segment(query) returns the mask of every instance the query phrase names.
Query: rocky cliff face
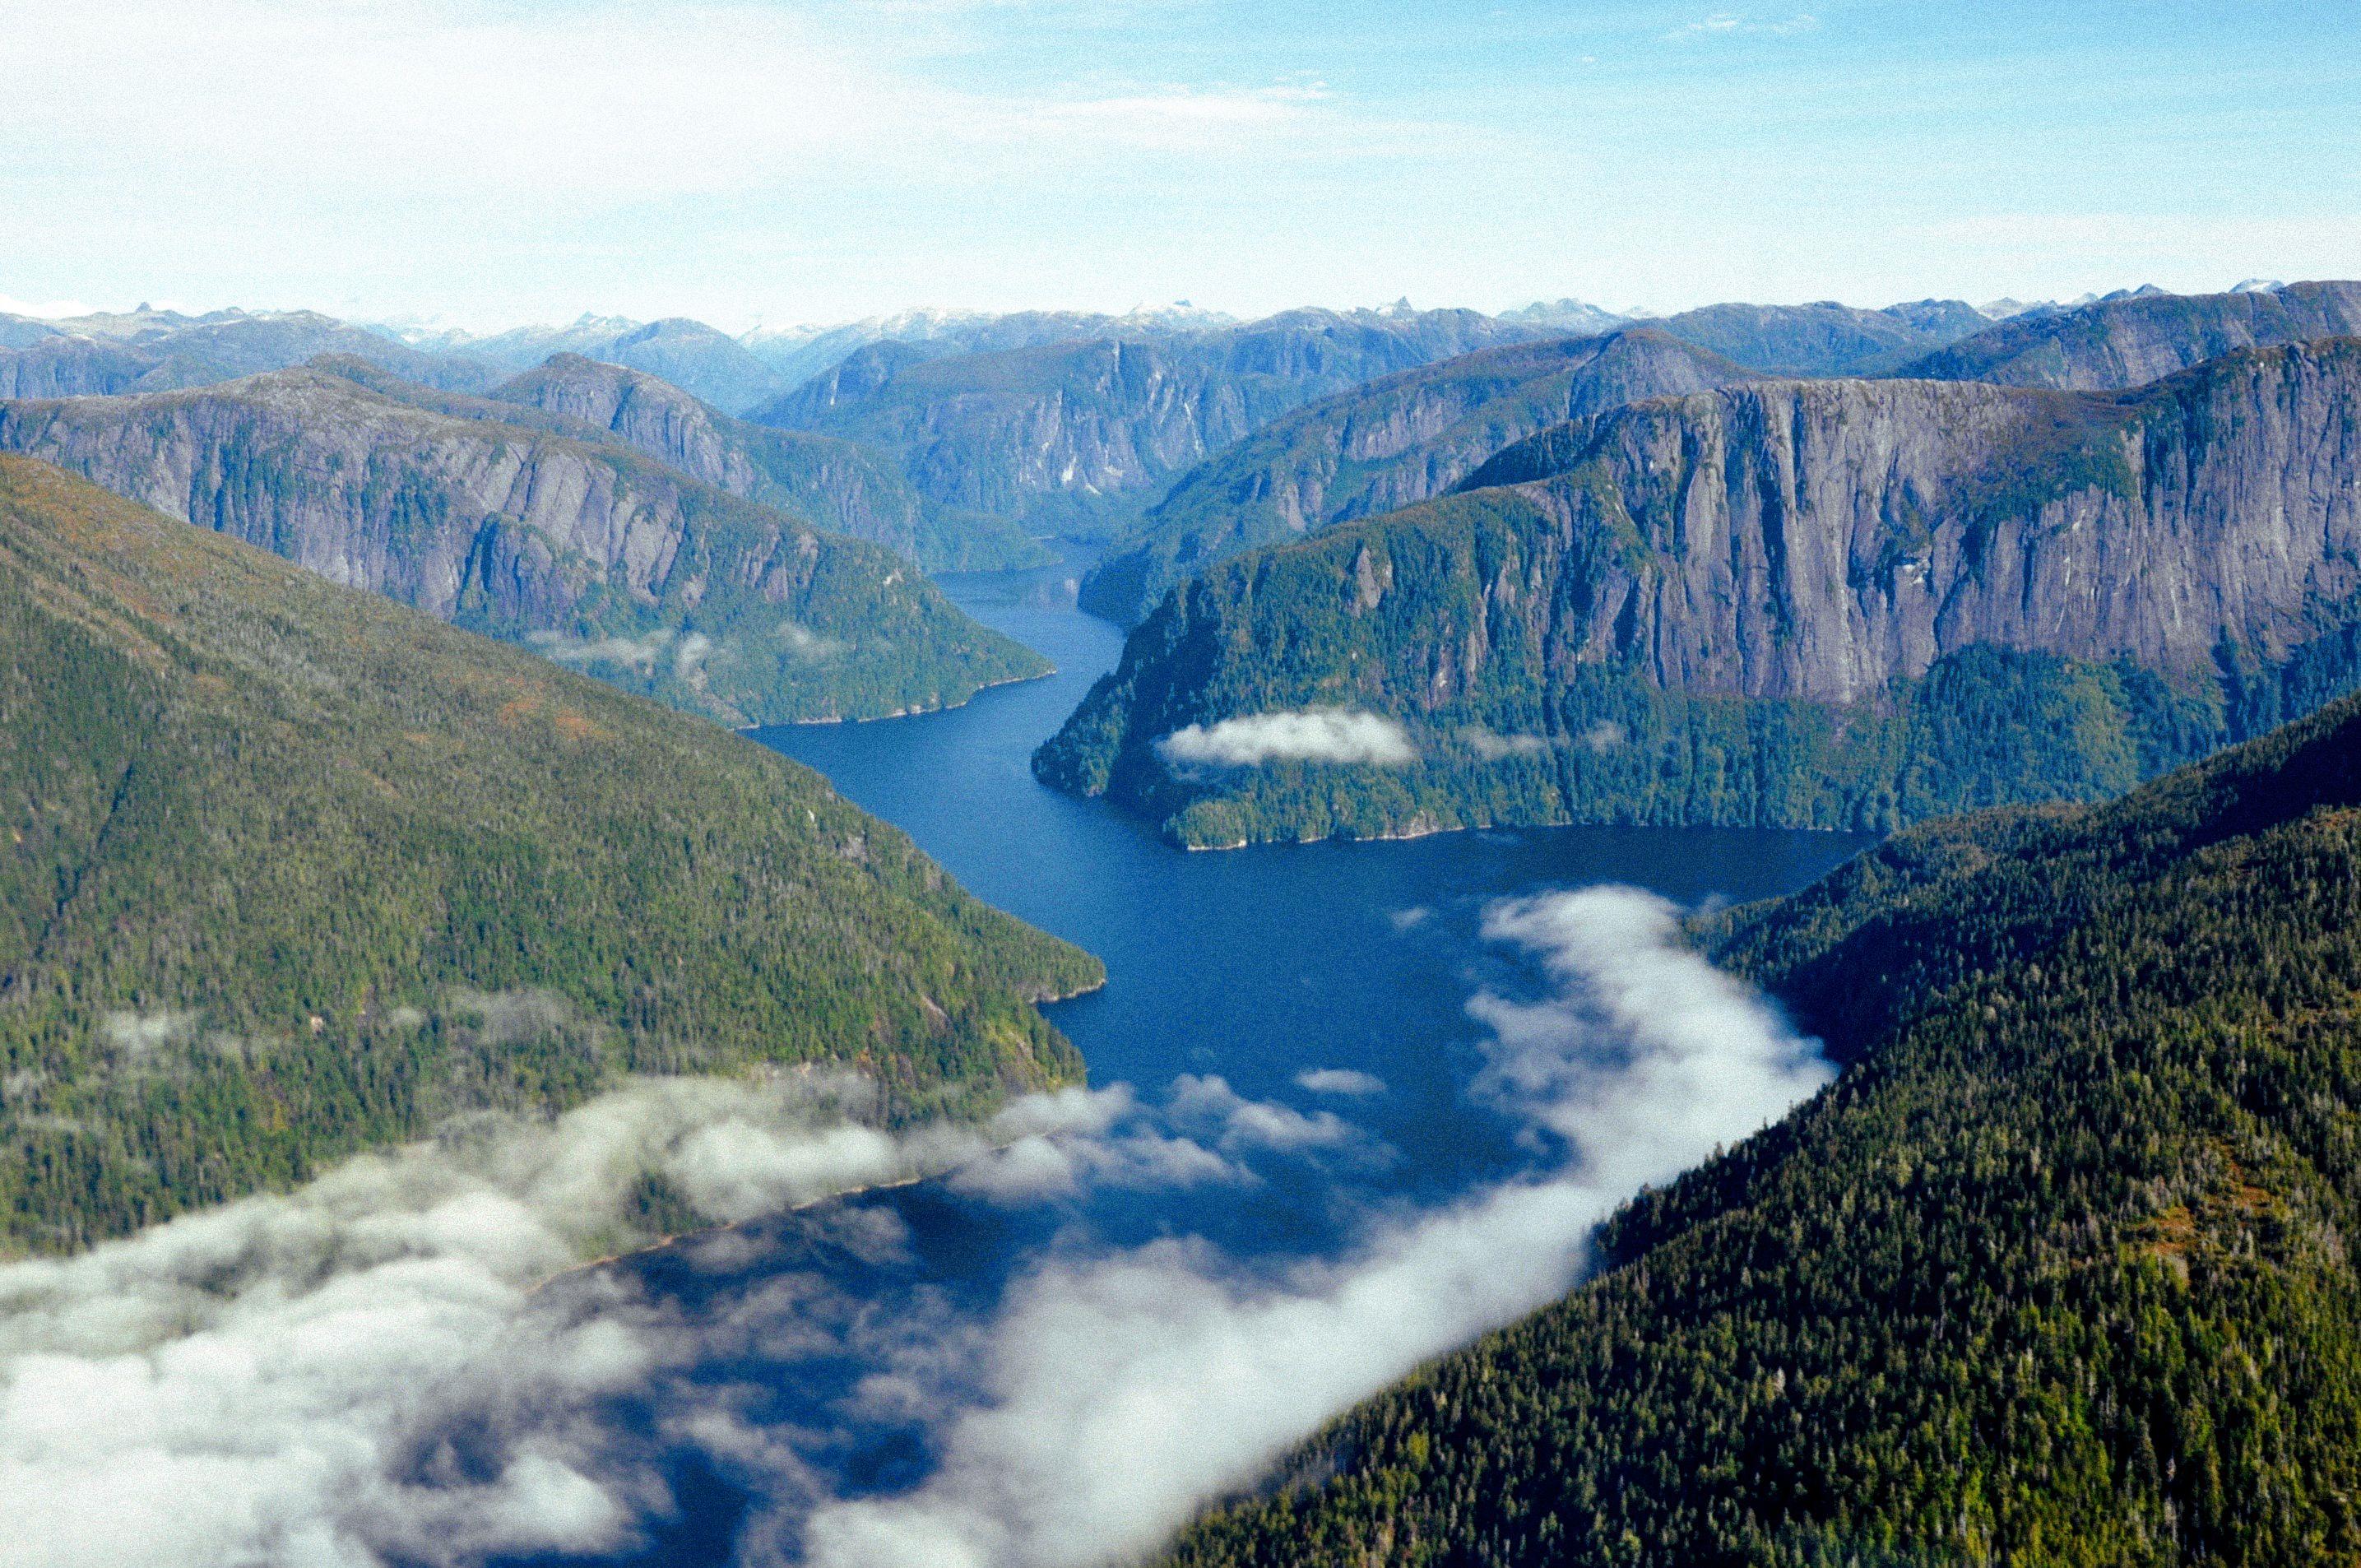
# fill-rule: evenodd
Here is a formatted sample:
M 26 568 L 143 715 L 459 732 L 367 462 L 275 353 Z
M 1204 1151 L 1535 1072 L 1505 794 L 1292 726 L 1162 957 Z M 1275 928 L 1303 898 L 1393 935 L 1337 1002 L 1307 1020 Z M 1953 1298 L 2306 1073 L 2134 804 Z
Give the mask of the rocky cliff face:
M 1634 409 L 1504 453 L 1469 483 L 1511 483 L 1552 521 L 1552 544 L 1620 536 L 1645 554 L 1593 555 L 1577 606 L 1580 659 L 1634 662 L 1665 688 L 1850 702 L 1965 645 L 1993 643 L 2181 670 L 2205 666 L 2222 640 L 2279 649 L 2361 589 L 2361 348 L 2345 341 L 2231 360 L 2129 400 L 2050 396 L 1926 382 L 1788 383 Z M 1511 614 L 1512 589 L 1490 604 Z
M 2361 283 L 2324 280 L 2199 297 L 2143 292 L 2072 309 L 2033 313 L 2011 320 L 1901 367 L 1904 376 L 2083 389 L 2123 389 L 2141 385 L 2235 350 L 2361 332 Z
M 865 447 L 831 437 L 772 429 L 731 418 L 667 382 L 641 371 L 566 354 L 504 384 L 492 394 L 494 402 L 534 408 L 606 433 L 633 448 L 731 494 L 796 513 L 834 531 L 884 544 L 930 570 L 1007 569 L 1041 560 L 1046 552 L 1019 532 L 981 518 L 948 516 L 927 505 L 891 463 Z
M 1256 546 L 1309 534 L 1348 521 L 1400 508 L 1447 491 L 1505 445 L 1563 422 L 1637 400 L 1698 391 L 1752 378 L 1748 371 L 1648 327 L 1597 337 L 1514 345 L 1479 351 L 1391 376 L 1296 411 L 1182 474 L 1144 520 L 1138 543 L 1104 561 L 1082 585 L 1084 608 L 1128 625 L 1144 617 L 1172 587 L 1213 564 Z
M 1114 337 L 1012 351 L 935 358 L 906 344 L 873 345 L 751 416 L 762 423 L 859 440 L 895 456 L 923 496 L 942 506 L 1049 524 L 1117 514 L 1177 472 L 1312 399 L 1395 371 L 1536 333 L 1469 312 L 1335 313 L 1306 310 L 1235 328 L 1149 338 Z
M 2072 777 L 2094 785 L 2134 752 L 2154 765 L 2235 732 L 2243 711 L 2276 720 L 2286 701 L 2257 699 L 2255 672 L 2288 672 L 2286 690 L 2308 704 L 2352 673 L 2351 627 L 2361 619 L 2361 342 L 2339 340 L 2236 355 L 2134 394 L 2094 395 L 1905 381 L 1774 382 L 1624 408 L 1550 431 L 1501 453 L 1454 496 L 1216 568 L 1165 604 L 1042 758 L 1045 774 L 1076 788 L 1108 787 L 1170 813 L 1224 792 L 1268 790 L 1257 769 L 1190 780 L 1159 758 L 1156 742 L 1187 725 L 1312 707 L 1364 707 L 1405 728 L 1455 798 L 1473 787 L 1490 738 L 1514 737 L 1517 765 L 1554 772 L 1519 796 L 1519 814 L 1619 813 L 1617 802 L 1587 795 L 1610 751 L 1654 725 L 1669 754 L 1695 742 L 1708 708 L 1718 740 L 1745 751 L 1775 709 L 1786 761 L 1749 751 L 1728 820 L 1778 820 L 1795 770 L 1861 770 L 1854 796 L 1814 804 L 1806 820 L 1872 822 L 1961 804 L 1928 784 L 1909 806 L 1905 758 L 1845 751 L 1931 688 L 1972 709 L 1960 661 L 1981 657 L 1972 680 L 2038 683 L 2110 757 L 2078 752 Z M 1905 727 L 1878 747 L 1982 745 L 1973 734 L 1922 735 Z M 2003 796 L 2036 792 L 2041 770 L 2019 771 Z M 1653 798 L 1643 820 L 1688 808 Z
M 422 353 L 360 328 L 308 311 L 251 315 L 231 312 L 197 319 L 154 312 L 113 320 L 104 331 L 21 334 L 22 345 L 0 350 L 0 398 L 19 399 L 113 395 L 185 389 L 293 367 L 324 354 L 352 355 L 424 385 L 451 390 L 479 391 L 498 378 L 489 365 L 471 357 Z
M 961 701 L 983 683 L 1042 672 L 1041 661 L 964 618 L 912 570 L 878 546 L 819 532 L 792 515 L 741 499 L 634 454 L 538 429 L 460 417 L 380 395 L 339 376 L 307 368 L 187 393 L 0 405 L 0 447 L 44 458 L 122 496 L 272 550 L 335 582 L 377 591 L 444 619 L 527 643 L 616 683 L 734 722 L 767 722 L 888 713 Z

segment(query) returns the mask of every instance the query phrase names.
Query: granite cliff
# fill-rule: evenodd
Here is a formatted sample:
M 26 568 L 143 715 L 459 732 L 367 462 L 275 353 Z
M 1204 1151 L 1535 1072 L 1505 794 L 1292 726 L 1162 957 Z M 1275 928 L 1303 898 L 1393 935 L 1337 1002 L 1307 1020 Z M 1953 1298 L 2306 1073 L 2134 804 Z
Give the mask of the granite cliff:
M 267 548 L 337 583 L 373 589 L 452 622 L 528 644 L 613 683 L 735 724 L 866 717 L 959 703 L 984 685 L 1045 672 L 1038 656 L 966 619 L 908 565 L 881 546 L 820 531 L 790 513 L 740 499 L 613 443 L 579 441 L 542 422 L 505 424 L 441 411 L 425 395 L 404 400 L 326 371 L 306 367 L 186 392 L 0 404 L 0 447 L 45 458 L 117 494 Z
M 1767 382 L 1622 408 L 1543 433 L 1499 453 L 1454 495 L 1220 565 L 1166 600 L 1036 763 L 1065 788 L 1111 792 L 1189 842 L 1412 830 L 1500 820 L 1704 821 L 1881 828 L 1958 806 L 2099 795 L 2308 708 L 2351 682 L 2361 616 L 2361 341 L 2345 339 L 2235 354 L 2135 393 L 2089 394 L 1921 381 Z M 1399 737 L 1383 747 L 1306 746 L 1298 733 L 1213 726 L 1313 709 L 1350 709 Z
M 1299 410 L 1183 473 L 1144 519 L 1136 542 L 1102 562 L 1082 584 L 1083 608 L 1126 625 L 1144 618 L 1171 587 L 1215 562 L 1258 545 L 1302 536 L 1357 518 L 1392 510 L 1447 491 L 1503 446 L 1565 421 L 1646 398 L 1705 390 L 1750 378 L 1750 372 L 1651 327 L 1598 336 L 1518 344 L 1481 350 L 1391 376 Z

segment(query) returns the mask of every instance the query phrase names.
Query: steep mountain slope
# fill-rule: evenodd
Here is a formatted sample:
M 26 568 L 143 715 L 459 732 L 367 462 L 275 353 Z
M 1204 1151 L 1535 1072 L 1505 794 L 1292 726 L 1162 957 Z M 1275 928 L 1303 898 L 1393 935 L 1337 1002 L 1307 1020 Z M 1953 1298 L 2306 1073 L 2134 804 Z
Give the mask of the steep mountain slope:
M 811 519 L 832 530 L 887 545 L 930 571 L 999 570 L 1038 564 L 1048 558 L 1042 546 L 1005 523 L 976 517 L 952 517 L 925 504 L 895 466 L 864 447 L 835 438 L 760 426 L 728 416 L 652 375 L 567 353 L 497 388 L 490 396 L 499 403 L 528 405 L 604 430 L 636 449 L 730 494 Z
M 480 337 L 463 333 L 444 334 L 431 341 L 435 347 L 484 362 L 509 375 L 526 370 L 558 354 L 571 354 L 647 372 L 729 413 L 740 413 L 793 384 L 736 338 L 705 323 L 683 317 L 650 323 L 586 314 L 566 327 L 530 326 Z
M 895 456 L 918 491 L 939 505 L 1050 527 L 1097 526 L 1141 505 L 1162 480 L 1312 398 L 1490 344 L 1538 335 L 1469 312 L 1392 313 L 1300 311 L 1235 328 L 1180 336 L 1096 340 L 939 359 L 906 345 L 874 345 L 750 416 L 759 422 L 857 440 Z
M 1299 410 L 1183 473 L 1142 521 L 1137 543 L 1103 561 L 1082 582 L 1082 607 L 1126 625 L 1145 617 L 1170 587 L 1207 566 L 1252 547 L 1322 531 L 1344 521 L 1391 510 L 1447 491 L 1506 445 L 1559 422 L 1640 399 L 1705 390 L 1750 378 L 1752 373 L 1647 327 L 1600 337 L 1557 339 L 1485 349 L 1389 377 Z
M 1717 304 L 1686 312 L 1651 323 L 1660 331 L 1751 369 L 1776 376 L 1874 375 L 1990 324 L 1988 319 L 1963 302 L 1929 300 L 1875 311 L 1828 302 L 1796 305 Z
M 2361 1281 L 2351 1249 L 2361 1201 L 2361 709 L 2350 702 L 2104 807 L 1996 814 L 1906 833 L 1792 900 L 1707 921 L 1700 934 L 1726 962 L 1777 992 L 1851 1069 L 1814 1102 L 1666 1190 L 1644 1194 L 1605 1229 L 1593 1283 L 1344 1418 L 1292 1460 L 1279 1490 L 1201 1522 L 1170 1559 L 1191 1568 L 1335 1564 L 1874 1563 L 2332 1564 L 2361 1552 Z
M 423 384 L 456 390 L 482 390 L 498 378 L 480 359 L 421 353 L 371 332 L 310 312 L 248 314 L 233 311 L 195 317 L 148 312 L 93 321 L 89 331 L 56 330 L 15 347 L 0 347 L 0 399 L 77 397 L 169 390 L 208 385 L 299 365 L 324 353 L 353 355 Z
M 1068 789 L 1110 793 L 1188 843 L 1418 830 L 1501 821 L 1714 822 L 1882 828 L 1966 806 L 2097 797 L 2318 704 L 2361 672 L 2361 341 L 2334 341 L 2235 355 L 2133 394 L 2074 394 L 1921 381 L 1770 382 L 1628 407 L 1546 432 L 1496 456 L 1456 495 L 1225 564 L 1185 587 L 1134 633 L 1122 660 L 1036 759 L 1041 776 Z M 1306 740 L 1297 715 L 1339 707 L 1375 715 L 1351 742 Z
M 532 644 L 625 687 L 737 724 L 868 716 L 956 704 L 984 685 L 1044 673 L 1038 656 L 969 620 L 892 553 L 731 496 L 620 446 L 440 411 L 430 394 L 405 401 L 324 371 L 303 368 L 188 392 L 0 405 L 0 446 L 51 460 L 110 490 L 271 549 L 335 581 L 373 589 L 464 626 Z
M 2078 308 L 2029 313 L 2005 322 L 1903 367 L 1900 375 L 2078 389 L 2122 389 L 2144 384 L 2237 349 L 2361 333 L 2361 282 L 2323 281 L 2200 296 L 2142 292 L 2115 296 Z
M 468 1106 L 552 1107 L 580 1100 L 623 1071 L 724 1070 L 756 1063 L 842 1062 L 879 1078 L 905 1110 L 987 1103 L 1005 1087 L 1071 1079 L 1079 1064 L 1026 1000 L 1095 983 L 1096 962 L 961 894 L 895 829 L 862 816 L 815 774 L 747 741 L 115 498 L 39 462 L 0 456 L 0 1251 L 68 1247 L 254 1188 L 291 1183 L 355 1148 L 411 1137 Z

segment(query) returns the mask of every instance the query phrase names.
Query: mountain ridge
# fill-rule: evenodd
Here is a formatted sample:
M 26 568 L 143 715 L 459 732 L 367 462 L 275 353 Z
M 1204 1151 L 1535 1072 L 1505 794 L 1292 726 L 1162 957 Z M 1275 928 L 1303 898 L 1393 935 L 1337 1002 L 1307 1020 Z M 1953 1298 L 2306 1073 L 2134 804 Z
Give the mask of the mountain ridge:
M 2237 354 L 2133 394 L 2080 394 L 1937 381 L 1770 381 L 1612 410 L 1512 445 L 1449 497 L 1234 560 L 1180 587 L 1132 636 L 1122 660 L 1036 758 L 1041 775 L 1066 789 L 1112 795 L 1188 844 L 1568 819 L 1881 828 L 1963 806 L 2104 795 L 2317 704 L 2360 673 L 2361 559 L 2361 340 Z M 1208 771 L 1163 760 L 1160 739 L 1188 728 L 1312 707 L 1363 709 L 1406 729 L 1415 764 L 1286 762 Z
M 1390 313 L 1298 311 L 1233 327 L 1187 335 L 1096 339 L 939 358 L 909 345 L 873 344 L 749 416 L 757 422 L 853 439 L 894 455 L 919 491 L 939 505 L 1008 519 L 1035 529 L 1100 530 L 1145 504 L 1158 481 L 1318 395 L 1494 341 L 1540 334 L 1468 312 Z
M 1137 624 L 1173 586 L 1204 566 L 1248 549 L 1399 508 L 1447 491 L 1502 446 L 1562 420 L 1624 402 L 1749 380 L 1755 374 L 1644 323 L 1601 336 L 1499 345 L 1397 373 L 1299 409 L 1182 473 L 1118 551 L 1093 566 L 1082 584 L 1082 608 L 1124 625 Z
M 270 547 L 340 582 L 369 587 L 449 620 L 573 660 L 614 683 L 734 724 L 869 717 L 955 704 L 986 685 L 1046 673 L 1046 661 L 967 619 L 892 553 L 727 494 L 605 438 L 586 444 L 543 424 L 501 424 L 442 410 L 435 396 L 394 397 L 325 371 L 299 368 L 202 389 L 130 398 L 0 404 L 0 446 L 50 458 L 120 494 Z

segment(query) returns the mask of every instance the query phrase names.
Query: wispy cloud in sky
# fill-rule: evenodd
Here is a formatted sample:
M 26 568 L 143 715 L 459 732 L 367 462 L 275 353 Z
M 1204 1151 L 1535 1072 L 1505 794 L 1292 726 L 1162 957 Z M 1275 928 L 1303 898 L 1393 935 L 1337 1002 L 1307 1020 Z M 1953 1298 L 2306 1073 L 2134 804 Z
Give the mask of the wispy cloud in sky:
M 1816 16 L 1799 13 L 1774 19 L 1760 19 L 1740 12 L 1718 11 L 1684 25 L 1667 36 L 1685 38 L 1758 35 L 1782 36 L 1814 31 L 1821 25 Z
M 405 0 L 0 1 L 13 71 L 0 101 L 0 295 L 125 307 L 141 298 L 501 322 L 596 309 L 720 320 L 839 318 L 907 305 L 1126 307 L 1182 297 L 1236 312 L 1394 299 L 1494 307 L 1568 294 L 1672 308 L 1709 299 L 2070 293 L 2145 280 L 2188 288 L 2352 270 L 2339 223 L 2355 215 L 2352 73 L 2338 21 L 2320 7 L 1998 4 L 1966 14 L 1885 0 L 1783 9 L 1514 0 L 1477 12 L 1377 0 L 1348 14 L 1302 0 L 1252 6 L 1220 0 Z M 1948 247 L 1927 231 L 1943 218 L 2110 214 L 2147 225 L 2136 247 L 2086 246 L 2068 259 Z

